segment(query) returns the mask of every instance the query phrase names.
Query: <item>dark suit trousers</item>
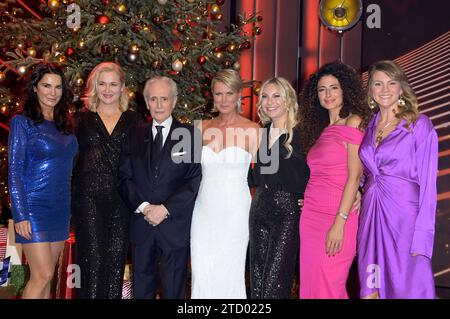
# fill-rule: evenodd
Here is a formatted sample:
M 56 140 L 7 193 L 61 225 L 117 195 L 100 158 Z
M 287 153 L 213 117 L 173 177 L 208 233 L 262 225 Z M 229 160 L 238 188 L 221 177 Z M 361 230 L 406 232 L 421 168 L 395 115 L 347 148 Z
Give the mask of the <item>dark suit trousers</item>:
M 155 231 L 150 231 L 146 240 L 142 243 L 132 245 L 134 297 L 137 299 L 155 299 L 156 297 L 159 280 L 158 274 L 160 273 L 161 283 L 161 298 L 168 299 L 185 299 L 185 290 L 187 278 L 187 266 L 189 251 L 189 246 L 185 247 L 177 248 L 170 247 L 155 228 Z M 158 260 L 160 260 L 160 269 L 158 269 Z

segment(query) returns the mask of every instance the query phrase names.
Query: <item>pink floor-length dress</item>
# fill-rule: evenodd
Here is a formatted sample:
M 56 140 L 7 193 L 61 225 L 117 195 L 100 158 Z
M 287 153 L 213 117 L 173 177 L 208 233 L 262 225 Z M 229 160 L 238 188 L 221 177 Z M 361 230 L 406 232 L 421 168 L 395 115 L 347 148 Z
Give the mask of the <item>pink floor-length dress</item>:
M 344 241 L 342 251 L 330 258 L 326 253 L 326 236 L 335 219 L 348 175 L 347 144 L 360 145 L 364 133 L 355 128 L 341 125 L 335 125 L 325 128 L 317 141 L 308 153 L 307 160 L 311 173 L 304 197 L 304 204 L 300 220 L 300 290 L 299 295 L 300 299 L 347 299 L 346 283 L 349 270 L 356 253 L 356 240 L 358 228 L 358 217 L 355 210 L 351 212 L 346 222 L 344 232 Z

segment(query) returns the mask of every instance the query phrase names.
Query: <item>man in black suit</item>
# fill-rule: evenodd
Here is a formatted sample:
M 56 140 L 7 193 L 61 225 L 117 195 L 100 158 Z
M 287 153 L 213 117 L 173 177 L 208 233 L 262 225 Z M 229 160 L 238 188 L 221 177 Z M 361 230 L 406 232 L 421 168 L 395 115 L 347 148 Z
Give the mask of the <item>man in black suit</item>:
M 150 79 L 146 82 L 143 94 L 153 122 L 132 129 L 122 151 L 119 169 L 119 189 L 128 207 L 133 213 L 130 229 L 130 238 L 132 245 L 133 279 L 135 298 L 155 298 L 158 286 L 158 259 L 160 259 L 161 271 L 161 298 L 183 299 L 185 291 L 189 250 L 190 228 L 193 209 L 201 178 L 201 169 L 198 152 L 201 152 L 201 133 L 194 134 L 193 126 L 181 124 L 171 115 L 177 100 L 177 85 L 171 78 L 159 76 Z

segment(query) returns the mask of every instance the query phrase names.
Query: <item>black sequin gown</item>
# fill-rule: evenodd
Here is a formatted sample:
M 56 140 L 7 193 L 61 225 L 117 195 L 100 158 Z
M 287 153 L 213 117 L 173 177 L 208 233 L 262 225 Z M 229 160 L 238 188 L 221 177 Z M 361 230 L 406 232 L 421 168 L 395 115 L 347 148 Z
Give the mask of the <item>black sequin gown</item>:
M 117 173 L 121 148 L 130 128 L 143 121 L 143 117 L 139 113 L 128 110 L 122 114 L 110 136 L 98 113 L 85 110 L 77 114 L 76 133 L 79 145 L 79 156 L 74 170 L 72 204 L 72 212 L 76 238 L 76 261 L 81 271 L 81 286 L 76 292 L 76 298 L 89 298 L 114 299 L 121 298 L 124 271 L 127 255 L 129 239 L 129 223 L 130 213 L 123 202 L 117 189 Z
M 269 141 L 268 140 L 270 125 L 266 125 L 264 131 L 255 166 L 249 175 L 249 185 L 257 188 L 252 200 L 249 219 L 250 235 L 250 271 L 251 299 L 286 299 L 290 297 L 299 245 L 299 223 L 300 209 L 297 199 L 302 198 L 309 176 L 309 169 L 300 148 L 300 138 L 298 128 L 294 129 L 292 143 L 293 151 L 290 157 L 286 159 L 287 151 L 283 144 L 288 135 L 283 133 L 270 149 L 268 149 Z M 264 166 L 277 165 L 273 161 L 265 163 L 276 148 L 278 152 L 278 169 L 270 174 L 265 174 L 262 169 Z

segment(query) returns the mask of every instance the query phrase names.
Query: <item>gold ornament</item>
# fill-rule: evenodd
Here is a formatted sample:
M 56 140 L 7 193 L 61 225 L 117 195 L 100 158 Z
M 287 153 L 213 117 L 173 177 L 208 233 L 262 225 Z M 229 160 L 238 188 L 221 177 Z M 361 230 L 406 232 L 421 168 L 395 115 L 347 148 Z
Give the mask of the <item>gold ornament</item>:
M 256 84 L 253 88 L 253 92 L 255 96 L 258 96 L 260 92 L 261 88 L 260 84 Z
M 180 72 L 183 68 L 183 63 L 178 59 L 176 60 L 172 63 L 172 69 L 177 72 Z
M 136 96 L 135 92 L 131 91 L 128 93 L 128 95 L 129 99 L 133 100 Z
M 61 3 L 57 0 L 49 0 L 47 3 L 48 7 L 54 11 L 55 11 L 59 8 L 60 4 Z
M 126 8 L 125 4 L 121 3 L 120 5 L 119 3 L 116 7 L 116 11 L 121 14 L 125 13 L 126 12 Z
M 81 39 L 77 44 L 77 47 L 80 49 L 84 49 L 86 44 L 84 40 L 85 39 Z
M 216 4 L 213 4 L 211 7 L 210 12 L 214 15 L 215 15 L 219 14 L 221 10 L 220 11 L 220 7 Z
M 139 45 L 137 44 L 132 44 L 131 46 L 130 44 L 129 51 L 130 53 L 134 53 L 135 54 L 139 53 L 140 49 Z
M 84 83 L 84 79 L 82 77 L 78 77 L 80 78 L 77 78 L 75 84 L 76 86 L 81 87 Z
M 183 67 L 186 67 L 188 64 L 189 60 L 186 58 L 184 57 L 180 59 L 180 60 L 183 65 Z
M 35 57 L 37 52 L 36 53 L 36 49 L 33 47 L 29 47 L 27 50 L 27 54 L 31 57 Z
M 237 44 L 231 43 L 226 47 L 226 49 L 229 53 L 233 53 L 236 49 L 237 48 L 236 45 Z
M 215 55 L 215 56 L 219 61 L 223 59 L 224 57 L 224 53 L 220 51 L 213 54 Z
M 59 55 L 58 58 L 58 62 L 61 64 L 65 64 L 67 61 L 67 57 L 64 55 Z
M 0 83 L 4 82 L 6 78 L 6 74 L 5 73 L 0 71 Z
M 5 104 L 1 106 L 0 109 L 0 113 L 6 116 L 8 115 L 9 111 L 9 107 Z

